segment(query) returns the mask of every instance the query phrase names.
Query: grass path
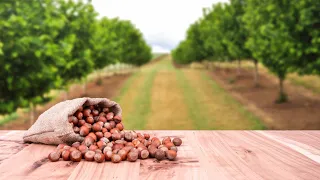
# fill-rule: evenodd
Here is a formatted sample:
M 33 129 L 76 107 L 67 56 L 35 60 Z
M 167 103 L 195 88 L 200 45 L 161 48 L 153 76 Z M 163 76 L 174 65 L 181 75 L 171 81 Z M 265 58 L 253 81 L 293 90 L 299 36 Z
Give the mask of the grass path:
M 175 69 L 172 64 L 169 56 L 165 56 L 160 61 L 150 64 L 144 66 L 127 81 L 120 94 L 116 99 L 120 104 L 123 110 L 125 129 L 263 129 L 264 127 L 257 118 L 244 108 L 241 104 L 236 101 L 226 92 L 221 88 L 210 78 L 206 75 L 205 71 L 194 70 L 192 69 L 187 70 Z

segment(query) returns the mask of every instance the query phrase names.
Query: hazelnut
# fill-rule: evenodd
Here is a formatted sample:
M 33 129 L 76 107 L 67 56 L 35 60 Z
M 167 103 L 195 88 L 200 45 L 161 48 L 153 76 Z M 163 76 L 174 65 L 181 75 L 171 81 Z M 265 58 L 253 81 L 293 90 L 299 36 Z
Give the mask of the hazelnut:
M 71 151 L 67 150 L 64 150 L 61 155 L 63 160 L 66 161 L 70 160 L 70 155 Z
M 126 159 L 128 152 L 125 150 L 122 149 L 118 151 L 118 153 L 120 156 L 122 161 Z
M 63 149 L 65 145 L 66 147 L 66 144 L 59 144 L 57 147 L 57 149 Z
M 167 142 L 166 144 L 165 142 L 165 146 L 169 149 L 173 146 L 175 145 L 171 142 Z
M 121 156 L 118 154 L 113 154 L 111 157 L 111 161 L 114 163 L 119 163 L 121 160 Z
M 162 161 L 165 157 L 165 152 L 163 150 L 159 149 L 157 149 L 155 153 L 155 158 L 160 161 L 161 159 Z
M 80 120 L 83 118 L 83 113 L 78 111 L 77 111 L 75 115 L 79 121 Z M 74 122 L 74 121 L 73 120 L 73 122 Z
M 116 128 L 120 130 L 121 132 L 124 128 L 124 127 L 122 123 L 118 123 L 117 125 L 116 123 Z
M 131 140 L 132 142 L 133 136 L 132 138 L 132 133 L 128 132 L 126 132 L 124 136 L 124 138 L 125 140 L 130 142 Z
M 61 154 L 61 152 L 59 151 L 55 151 L 53 152 L 52 152 L 48 155 L 48 159 L 52 162 L 54 162 L 59 161 Z
M 99 111 L 97 110 L 92 110 L 92 115 L 94 116 L 98 116 L 99 115 Z
M 147 140 L 149 140 L 150 136 L 149 134 L 144 134 L 144 138 Z
M 152 147 L 148 149 L 150 157 L 155 157 L 155 154 L 158 149 L 154 147 L 150 146 Z
M 84 156 L 85 160 L 88 161 L 93 161 L 94 159 L 94 157 L 96 153 L 93 151 L 90 150 L 86 152 Z
M 105 161 L 105 155 L 102 153 L 97 153 L 94 155 L 94 159 L 97 163 L 101 163 Z
M 128 152 L 134 147 L 131 146 L 126 146 L 121 149 L 124 150 Z
M 130 146 L 134 147 L 134 144 L 131 142 L 127 142 L 125 146 Z
M 117 140 L 113 142 L 116 144 L 126 144 L 124 142 L 126 141 L 121 140 Z
M 107 144 L 106 143 L 102 141 L 98 141 L 97 144 L 98 148 L 101 150 L 105 148 Z
M 82 154 L 83 155 L 88 151 L 88 147 L 84 145 L 80 145 L 78 148 L 78 149 Z
M 73 126 L 73 131 L 78 134 L 79 134 L 80 130 L 80 128 L 76 126 L 74 128 Z
M 120 149 L 115 149 L 111 152 L 114 154 L 117 154 L 118 153 Z
M 80 151 L 76 150 L 74 151 L 72 151 L 70 155 L 70 157 L 71 161 L 78 162 L 80 162 L 82 158 L 82 153 Z
M 94 110 L 95 109 L 94 105 L 90 105 L 89 108 L 90 110 Z
M 96 123 L 95 122 L 92 126 L 92 130 L 95 131 L 101 131 L 102 130 L 102 126 L 100 124 Z
M 133 131 L 131 131 L 131 132 L 133 139 L 137 138 L 137 133 Z
M 112 134 L 112 139 L 115 140 L 120 140 L 121 138 L 121 134 L 119 133 L 116 133 Z
M 170 150 L 168 148 L 164 146 L 165 147 L 158 148 L 166 152 L 166 151 Z
M 157 147 L 161 145 L 161 144 L 160 140 L 154 140 L 152 143 L 152 145 L 155 145 Z
M 71 152 L 77 150 L 79 150 L 75 147 L 72 147 L 68 150 Z
M 110 161 L 111 159 L 112 154 L 113 155 L 112 151 L 106 151 L 105 153 L 104 151 L 105 159 L 106 161 Z
M 177 154 L 177 152 L 173 150 L 169 150 L 167 151 L 166 152 L 166 157 L 170 160 L 174 160 L 176 158 Z
M 116 123 L 120 123 L 122 121 L 122 117 L 117 115 L 113 117 L 113 118 L 115 122 Z
M 127 156 L 127 160 L 130 162 L 135 162 L 138 158 L 138 152 L 129 152 Z
M 86 122 L 90 124 L 93 124 L 94 122 L 94 118 L 90 116 L 86 118 Z
M 82 106 L 78 108 L 78 111 L 83 111 L 83 107 Z
M 110 130 L 111 135 L 112 134 L 119 133 L 121 132 L 116 128 L 114 128 Z M 121 137 L 121 134 L 120 135 Z
M 116 149 L 121 149 L 125 146 L 122 144 L 114 144 L 112 148 L 113 150 Z
M 114 121 L 110 121 L 109 123 L 111 127 L 111 129 L 115 128 L 116 124 Z
M 149 151 L 145 149 L 141 151 L 140 154 L 141 159 L 145 159 L 149 157 Z
M 104 135 L 103 133 L 99 131 L 100 132 L 96 132 L 95 135 L 96 135 L 98 139 L 100 139 L 105 136 Z
M 95 142 L 96 140 L 97 142 L 97 137 L 95 133 L 93 132 L 91 132 L 87 135 L 93 138 Z
M 110 123 L 109 122 L 105 122 L 107 123 L 104 123 L 104 127 L 108 130 L 110 131 L 112 128 Z
M 114 113 L 113 112 L 109 112 L 108 114 L 107 112 L 106 118 L 108 121 L 112 120 L 114 116 Z
M 84 126 L 87 126 L 90 131 L 92 129 L 92 125 L 88 123 L 85 123 Z
M 91 136 L 87 136 L 85 137 L 83 143 L 84 141 L 84 145 L 86 145 L 88 147 L 92 145 L 92 143 L 93 145 L 95 141 L 94 140 Z
M 96 152 L 94 153 L 103 153 L 102 150 L 98 149 L 94 151 Z
M 89 150 L 94 151 L 98 149 L 98 146 L 94 145 L 90 145 Z
M 182 144 L 182 140 L 179 138 L 174 138 L 173 141 L 172 141 L 175 146 L 180 146 Z
M 171 142 L 171 138 L 170 137 L 166 137 L 162 140 L 162 144 L 167 144 L 165 143 Z
M 89 130 L 88 127 L 84 126 L 82 126 L 81 125 L 79 134 L 84 137 L 88 135 L 89 134 Z
M 98 121 L 105 123 L 107 120 L 104 116 L 99 116 Z
M 175 146 L 170 147 L 170 150 L 173 150 L 177 152 L 178 150 L 179 149 Z
M 154 137 L 151 139 L 151 143 L 152 142 L 156 140 L 160 140 L 156 137 Z
M 85 117 L 89 117 L 91 113 L 91 110 L 89 109 L 85 109 L 83 110 L 83 114 Z
M 78 125 L 79 127 L 83 126 L 86 122 L 85 120 L 79 120 Z
M 134 139 L 132 142 L 135 147 L 137 147 L 140 143 L 141 142 L 137 139 Z
M 76 120 L 74 119 L 78 119 L 74 116 L 69 116 L 68 118 L 68 122 L 71 123 L 72 123 Z
M 108 138 L 104 137 L 103 137 L 99 140 L 105 142 L 106 144 L 110 142 Z
M 103 135 L 105 132 L 108 132 L 107 128 L 104 128 L 103 126 L 102 131 Z
M 103 150 L 103 154 L 104 153 L 108 151 L 112 151 L 112 147 L 107 146 L 107 148 L 106 146 Z
M 107 147 L 113 147 L 113 143 L 112 142 L 108 142 L 110 143 L 107 143 Z
M 124 138 L 125 133 L 122 129 L 122 131 L 120 131 L 121 137 L 123 140 Z
M 68 150 L 72 147 L 70 146 L 66 145 L 62 148 L 65 150 Z
M 113 135 L 109 132 L 105 132 L 104 135 L 104 137 L 110 139 L 112 136 Z
M 101 129 L 104 125 L 105 124 L 101 121 L 97 121 L 99 122 L 95 122 L 101 126 Z

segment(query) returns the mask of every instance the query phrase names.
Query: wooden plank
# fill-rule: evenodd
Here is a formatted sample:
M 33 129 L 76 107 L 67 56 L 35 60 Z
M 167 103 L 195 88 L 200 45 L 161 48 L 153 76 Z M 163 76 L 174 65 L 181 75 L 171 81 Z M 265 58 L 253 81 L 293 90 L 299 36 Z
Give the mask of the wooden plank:
M 206 143 L 201 145 L 205 148 L 209 148 L 211 144 L 213 148 L 216 148 L 216 153 L 224 159 L 232 169 L 236 169 L 246 177 L 245 179 L 258 179 L 254 176 L 265 179 L 320 179 L 320 165 L 299 153 L 285 146 L 254 131 L 211 131 L 211 137 L 210 144 Z M 224 168 L 225 171 L 230 168 Z M 203 133 L 202 131 L 197 133 Z
M 317 136 L 313 136 L 311 132 L 302 132 L 298 131 L 284 132 L 277 131 L 273 132 L 267 132 L 259 131 L 259 133 L 269 138 L 286 146 L 302 154 L 312 160 L 316 162 L 320 163 L 320 140 Z
M 182 139 L 183 143 L 178 149 L 178 155 L 175 161 L 171 161 L 165 160 L 159 162 L 155 159 L 149 159 L 140 161 L 140 179 L 207 179 L 206 174 L 201 171 L 199 160 L 190 145 L 189 141 L 185 135 L 192 132 L 190 131 L 148 131 L 148 133 L 161 139 L 169 135 L 171 138 L 178 137 Z
M 29 145 L 27 144 L 23 144 L 22 139 L 22 138 L 24 131 L 1 131 L 0 140 L 0 164 L 4 162 L 3 161 L 11 157 L 15 154 L 17 153 L 27 146 Z
M 49 153 L 53 151 L 55 148 L 54 146 L 46 145 L 35 144 L 31 144 L 18 153 L 3 162 L 0 166 L 0 175 L 1 173 L 0 179 L 7 179 L 5 180 L 12 179 L 67 179 L 75 167 L 79 163 L 74 163 L 65 161 L 53 162 L 49 162 L 47 157 Z

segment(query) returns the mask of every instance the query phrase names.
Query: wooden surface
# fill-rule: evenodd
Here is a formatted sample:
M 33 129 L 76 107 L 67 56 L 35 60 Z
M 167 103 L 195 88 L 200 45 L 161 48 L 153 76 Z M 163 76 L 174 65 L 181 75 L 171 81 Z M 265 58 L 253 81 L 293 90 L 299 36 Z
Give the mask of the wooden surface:
M 154 159 L 140 160 L 134 163 L 128 162 L 122 162 L 119 164 L 113 164 L 109 162 L 98 164 L 98 163 L 82 161 L 77 163 L 62 161 L 53 163 L 48 161 L 47 156 L 51 151 L 55 149 L 55 146 L 32 144 L 23 144 L 22 139 L 24 131 L 0 131 L 0 179 L 10 180 L 15 179 L 117 179 L 189 179 L 203 180 L 201 179 L 241 179 L 246 180 L 273 179 L 271 180 L 297 179 L 320 180 L 320 131 L 138 131 L 141 132 L 147 132 L 161 138 L 165 136 L 180 137 L 183 141 L 183 145 L 179 147 L 177 160 L 173 161 L 166 160 L 159 162 Z

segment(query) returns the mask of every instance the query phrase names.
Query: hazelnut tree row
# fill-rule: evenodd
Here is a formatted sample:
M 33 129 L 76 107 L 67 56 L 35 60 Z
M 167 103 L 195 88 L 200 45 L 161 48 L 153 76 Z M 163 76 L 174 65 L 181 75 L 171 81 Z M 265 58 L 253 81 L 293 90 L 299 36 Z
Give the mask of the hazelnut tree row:
M 131 64 L 139 66 L 147 62 L 151 59 L 151 49 L 146 43 L 140 31 L 129 21 L 120 20 L 116 18 L 112 19 L 105 17 L 98 17 L 98 14 L 92 6 L 90 1 L 56 0 L 36 0 L 32 1 L 18 0 L 13 1 L 0 1 L 0 114 L 4 114 L 13 112 L 19 107 L 26 107 L 32 104 L 37 104 L 49 99 L 45 95 L 52 89 L 64 89 L 72 82 L 83 79 L 94 70 L 101 69 L 109 64 L 120 62 Z
M 257 65 L 259 61 L 279 78 L 279 96 L 276 102 L 283 102 L 288 99 L 283 87 L 283 82 L 289 72 L 296 72 L 300 74 L 320 74 L 320 15 L 319 13 L 320 1 L 316 0 L 270 0 L 266 1 L 256 0 L 230 0 L 230 3 L 219 3 L 215 4 L 210 8 L 203 9 L 203 16 L 188 28 L 186 38 L 172 52 L 174 60 L 178 63 L 189 63 L 195 61 L 209 60 L 219 62 L 237 60 L 240 66 L 240 59 L 251 59 L 255 65 L 255 73 L 254 80 L 256 85 L 258 85 L 258 70 Z

